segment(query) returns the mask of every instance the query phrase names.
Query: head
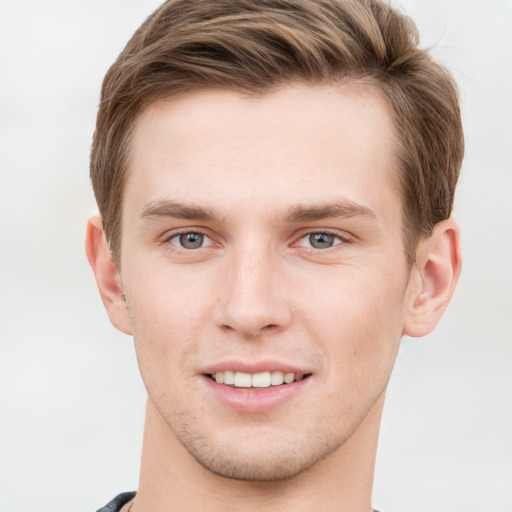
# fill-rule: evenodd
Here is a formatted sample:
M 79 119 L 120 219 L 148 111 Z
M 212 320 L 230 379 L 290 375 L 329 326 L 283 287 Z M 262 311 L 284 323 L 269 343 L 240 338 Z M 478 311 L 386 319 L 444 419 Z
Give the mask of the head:
M 92 179 L 102 218 L 91 221 L 88 237 L 88 254 L 112 323 L 134 337 L 139 364 L 149 395 L 148 422 L 186 467 L 189 455 L 203 467 L 224 477 L 245 480 L 280 480 L 296 476 L 330 459 L 364 432 L 374 440 L 386 387 L 403 333 L 419 337 L 433 329 L 451 297 L 460 267 L 457 228 L 449 217 L 462 154 L 462 138 L 456 90 L 449 75 L 418 47 L 413 22 L 377 1 L 186 1 L 165 2 L 138 30 L 105 78 L 92 153 Z M 293 372 L 297 381 L 261 391 L 242 389 L 246 378 L 270 379 Z M 240 373 L 234 389 L 221 382 L 233 371 Z
M 346 79 L 374 84 L 386 98 L 394 120 L 397 173 L 402 199 L 404 245 L 409 262 L 414 261 L 414 252 L 420 239 L 430 234 L 435 224 L 450 217 L 453 204 L 455 188 L 463 156 L 463 137 L 457 91 L 451 75 L 424 50 L 418 48 L 418 35 L 413 21 L 383 2 L 372 0 L 261 1 L 241 0 L 199 1 L 175 0 L 166 2 L 142 24 L 109 70 L 104 80 L 91 156 L 91 179 L 107 237 L 116 264 L 120 265 L 121 239 L 121 217 L 124 187 L 130 170 L 130 138 L 139 115 L 155 101 L 189 92 L 210 89 L 227 89 L 250 95 L 263 95 L 289 83 L 334 84 Z

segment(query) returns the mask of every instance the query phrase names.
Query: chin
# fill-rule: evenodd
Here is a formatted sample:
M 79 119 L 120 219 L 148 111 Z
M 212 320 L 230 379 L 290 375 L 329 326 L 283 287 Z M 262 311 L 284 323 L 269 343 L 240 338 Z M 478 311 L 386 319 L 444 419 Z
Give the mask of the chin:
M 252 464 L 247 461 L 242 462 L 228 461 L 222 463 L 214 466 L 208 466 L 204 465 L 204 467 L 216 475 L 228 479 L 249 482 L 276 482 L 289 480 L 296 477 L 308 469 L 309 467 L 302 468 L 286 466 L 280 462 L 276 464 L 266 464 L 263 466 L 259 464 Z
M 229 479 L 241 481 L 256 482 L 273 482 L 289 480 L 310 469 L 324 457 L 312 460 L 301 460 L 294 458 L 286 460 L 266 457 L 264 461 L 258 460 L 249 460 L 244 457 L 223 457 L 220 453 L 217 458 L 211 459 L 202 459 L 196 456 L 196 460 L 205 468 L 216 475 Z
M 309 436 L 301 442 L 289 436 L 285 439 L 270 439 L 266 436 L 253 433 L 249 446 L 247 440 L 227 439 L 223 442 L 209 443 L 205 440 L 180 439 L 180 443 L 199 464 L 212 473 L 221 477 L 233 480 L 255 482 L 274 482 L 290 480 L 307 471 L 326 458 L 344 444 L 345 439 L 325 438 L 314 434 Z

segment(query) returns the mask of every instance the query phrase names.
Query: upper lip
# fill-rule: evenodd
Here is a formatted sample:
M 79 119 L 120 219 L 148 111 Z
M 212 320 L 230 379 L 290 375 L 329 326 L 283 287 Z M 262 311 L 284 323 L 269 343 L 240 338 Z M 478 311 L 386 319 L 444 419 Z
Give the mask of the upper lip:
M 214 374 L 218 372 L 231 371 L 237 371 L 254 374 L 270 371 L 281 371 L 285 373 L 306 374 L 313 373 L 309 368 L 275 360 L 246 361 L 240 360 L 225 360 L 206 366 L 201 373 L 206 374 Z

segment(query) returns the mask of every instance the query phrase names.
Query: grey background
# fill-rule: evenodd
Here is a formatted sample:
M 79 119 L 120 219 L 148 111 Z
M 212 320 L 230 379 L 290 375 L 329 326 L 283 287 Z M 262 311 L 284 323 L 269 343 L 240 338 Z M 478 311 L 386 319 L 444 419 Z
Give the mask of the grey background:
M 121 491 L 137 488 L 145 393 L 139 377 L 131 339 L 113 330 L 105 314 L 83 251 L 84 223 L 96 209 L 88 179 L 88 154 L 102 76 L 138 25 L 160 2 L 156 0 L 1 0 L 0 11 L 0 512 L 94 511 Z M 421 340 L 404 340 L 388 393 L 376 470 L 374 506 L 388 512 L 510 512 L 512 508 L 512 178 L 512 2 L 508 0 L 469 1 L 455 0 L 402 0 L 401 5 L 418 22 L 424 46 L 434 46 L 434 54 L 452 69 L 461 87 L 467 143 L 467 153 L 454 214 L 463 230 L 464 270 L 454 299 L 437 332 Z

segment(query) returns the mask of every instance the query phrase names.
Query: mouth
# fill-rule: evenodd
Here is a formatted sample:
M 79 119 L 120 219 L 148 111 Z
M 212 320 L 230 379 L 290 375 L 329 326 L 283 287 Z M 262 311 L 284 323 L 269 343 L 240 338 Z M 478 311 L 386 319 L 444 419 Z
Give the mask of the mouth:
M 212 380 L 219 384 L 235 388 L 259 390 L 284 386 L 309 378 L 312 374 L 305 374 L 281 371 L 266 371 L 252 374 L 245 372 L 233 370 L 225 370 L 206 375 Z
M 298 396 L 305 397 L 309 390 L 314 389 L 315 376 L 310 367 L 292 365 L 283 361 L 267 360 L 251 361 L 224 361 L 203 369 L 201 373 L 202 379 L 208 394 L 217 402 L 228 408 L 239 412 L 256 413 L 264 413 L 279 409 L 283 406 L 289 408 Z

